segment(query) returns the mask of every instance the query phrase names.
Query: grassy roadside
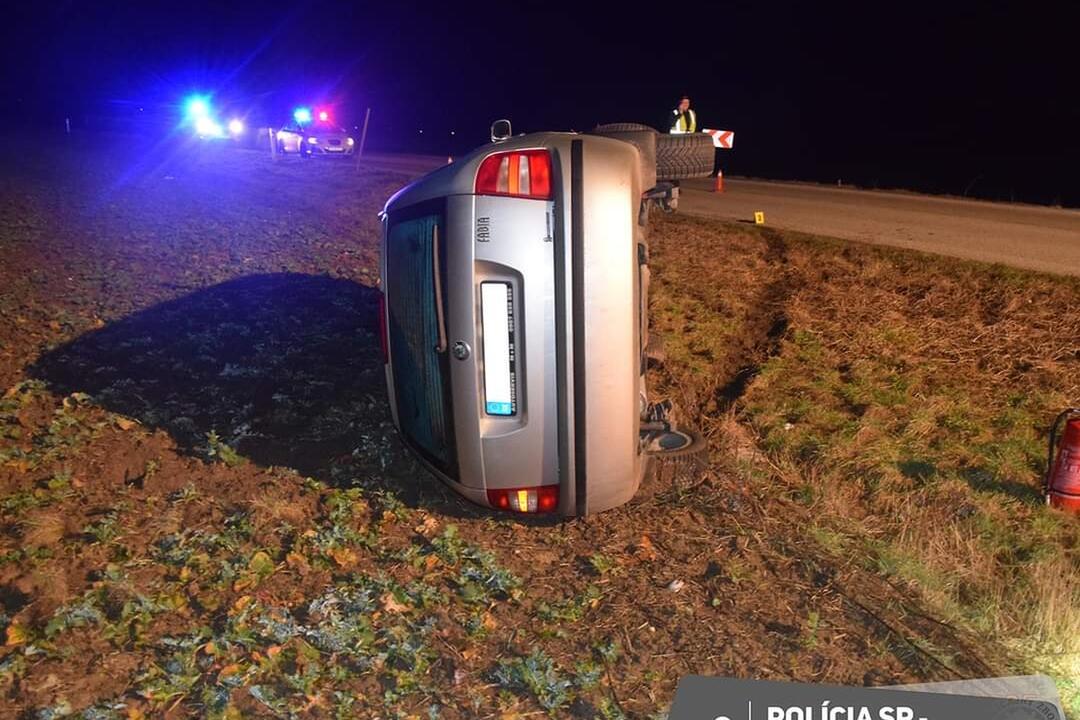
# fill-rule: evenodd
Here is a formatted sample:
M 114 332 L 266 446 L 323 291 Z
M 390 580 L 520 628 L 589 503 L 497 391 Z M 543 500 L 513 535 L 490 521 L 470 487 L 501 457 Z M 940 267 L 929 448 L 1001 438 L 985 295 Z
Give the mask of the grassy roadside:
M 739 459 L 746 476 L 776 483 L 776 491 L 808 507 L 816 522 L 806 530 L 828 550 L 862 564 L 925 596 L 945 621 L 1002 642 L 1017 660 L 1017 669 L 1053 674 L 1074 715 L 1080 712 L 1080 562 L 1077 521 L 1044 507 L 1038 490 L 1045 463 L 1045 433 L 1056 412 L 1080 399 L 1080 281 L 808 236 L 684 218 L 664 219 L 653 242 L 653 325 L 664 337 L 671 394 L 703 414 L 707 431 Z
M 793 337 L 790 303 L 824 280 L 806 269 L 844 247 L 801 258 L 786 238 L 677 218 L 656 226 L 657 323 L 668 325 L 669 358 L 655 387 L 680 398 L 724 450 L 694 476 L 651 480 L 628 505 L 588 518 L 548 524 L 493 514 L 466 504 L 425 473 L 401 446 L 387 416 L 376 321 L 378 207 L 405 179 L 340 163 L 278 162 L 248 153 L 177 155 L 131 176 L 131 157 L 88 147 L 84 153 L 61 152 L 0 165 L 0 213 L 14 219 L 0 236 L 5 255 L 0 267 L 0 718 L 279 717 L 663 717 L 680 677 L 690 674 L 858 685 L 882 685 L 1002 674 L 1001 646 L 948 624 L 906 583 L 882 573 L 857 531 L 829 514 L 777 451 L 758 451 L 745 410 L 764 365 Z

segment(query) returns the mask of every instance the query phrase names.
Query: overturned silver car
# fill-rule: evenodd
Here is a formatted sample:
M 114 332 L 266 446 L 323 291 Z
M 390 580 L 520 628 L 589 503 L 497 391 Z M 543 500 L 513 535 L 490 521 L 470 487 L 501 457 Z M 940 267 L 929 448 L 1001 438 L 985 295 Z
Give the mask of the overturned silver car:
M 637 125 L 603 126 L 588 134 L 546 132 L 513 137 L 499 122 L 493 128 L 493 143 L 433 172 L 396 193 L 385 205 L 381 274 L 384 357 L 392 416 L 404 440 L 434 474 L 475 503 L 513 512 L 584 515 L 620 505 L 633 497 L 648 469 L 651 449 L 680 447 L 680 437 L 648 401 L 645 378 L 648 337 L 648 214 L 657 201 L 669 210 L 677 204 L 678 188 L 666 180 L 709 174 L 713 148 L 707 137 L 678 143 L 700 147 L 696 156 L 683 151 L 675 168 L 656 165 L 657 145 L 671 139 Z

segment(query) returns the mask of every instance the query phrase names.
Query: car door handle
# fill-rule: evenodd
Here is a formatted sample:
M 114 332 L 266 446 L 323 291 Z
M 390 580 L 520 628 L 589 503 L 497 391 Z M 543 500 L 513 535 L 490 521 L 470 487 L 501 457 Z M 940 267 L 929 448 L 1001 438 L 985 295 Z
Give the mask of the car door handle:
M 441 355 L 447 351 L 447 335 L 445 322 L 441 284 L 438 225 L 434 225 L 432 229 L 432 260 L 438 340 L 434 350 Z

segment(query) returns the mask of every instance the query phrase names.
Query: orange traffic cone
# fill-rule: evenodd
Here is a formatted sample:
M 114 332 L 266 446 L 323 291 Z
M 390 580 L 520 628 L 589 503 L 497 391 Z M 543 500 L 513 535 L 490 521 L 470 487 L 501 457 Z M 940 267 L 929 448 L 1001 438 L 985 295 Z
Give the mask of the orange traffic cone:
M 1045 486 L 1047 502 L 1052 506 L 1080 514 L 1080 409 L 1071 408 L 1060 414 L 1051 428 L 1049 447 L 1048 468 Z M 1055 438 L 1059 428 L 1064 421 L 1065 427 L 1056 460 L 1054 456 Z
M 723 182 L 723 176 L 722 171 L 718 170 L 715 180 L 713 191 L 719 193 L 724 193 Z

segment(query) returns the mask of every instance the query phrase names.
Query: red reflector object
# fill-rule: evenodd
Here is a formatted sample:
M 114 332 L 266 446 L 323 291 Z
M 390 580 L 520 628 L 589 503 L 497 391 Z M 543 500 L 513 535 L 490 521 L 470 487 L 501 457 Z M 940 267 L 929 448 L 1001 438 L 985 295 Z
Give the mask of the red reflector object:
M 554 512 L 558 508 L 559 492 L 559 485 L 547 485 L 538 487 L 511 489 L 489 489 L 486 494 L 490 504 L 497 509 L 515 512 L 532 513 Z
M 475 185 L 475 193 L 483 195 L 495 195 L 547 200 L 552 198 L 551 165 L 551 154 L 546 150 L 528 150 L 496 153 L 485 158 L 478 169 Z
M 388 321 L 385 294 L 379 290 L 378 294 L 379 306 L 379 328 L 380 344 L 383 364 L 385 365 L 389 363 L 388 340 L 388 329 L 387 325 Z

